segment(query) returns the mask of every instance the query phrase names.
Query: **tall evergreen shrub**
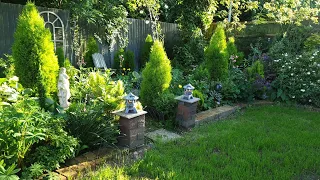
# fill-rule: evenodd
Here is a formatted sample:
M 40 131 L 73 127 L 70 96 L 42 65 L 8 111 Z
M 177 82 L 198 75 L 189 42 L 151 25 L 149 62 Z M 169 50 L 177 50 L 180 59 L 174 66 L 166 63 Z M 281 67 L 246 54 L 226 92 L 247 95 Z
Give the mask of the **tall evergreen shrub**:
M 229 61 L 227 49 L 227 45 L 225 32 L 222 24 L 218 24 L 216 29 L 214 33 L 211 38 L 210 43 L 205 52 L 205 55 L 207 67 L 210 74 L 211 79 L 217 81 L 226 79 L 228 72 L 228 61 Z
M 49 30 L 44 25 L 44 21 L 39 14 L 38 11 L 33 3 L 28 2 L 24 8 L 18 19 L 17 28 L 14 35 L 15 40 L 12 48 L 14 61 L 15 70 L 15 74 L 19 77 L 21 83 L 24 87 L 29 88 L 37 89 L 40 97 L 42 107 L 44 107 L 45 98 L 57 92 L 57 79 L 59 68 L 57 57 L 55 55 L 54 50 L 54 46 L 51 40 L 51 34 Z
M 143 46 L 141 54 L 140 64 L 140 68 L 144 68 L 149 59 L 150 52 L 152 44 L 153 44 L 153 40 L 151 36 L 152 35 L 148 35 L 145 40 L 144 46 Z
M 56 50 L 56 55 L 58 59 L 59 68 L 60 67 L 64 67 L 65 58 L 64 57 L 64 52 L 62 48 L 60 47 L 59 46 Z
M 126 69 L 130 69 L 129 68 L 133 71 L 135 67 L 134 59 L 134 55 L 133 51 L 129 50 L 127 50 L 125 54 L 124 62 L 124 66 Z
M 140 94 L 143 105 L 148 106 L 153 106 L 154 104 L 155 99 L 156 99 L 160 98 L 163 92 L 169 87 L 172 77 L 171 72 L 172 68 L 171 67 L 170 61 L 167 56 L 162 43 L 160 41 L 156 40 L 153 45 L 151 49 L 150 55 L 149 62 L 148 61 L 145 68 L 142 72 L 142 78 L 141 89 Z
M 95 39 L 91 36 L 92 37 L 89 37 L 87 44 L 87 51 L 84 58 L 86 64 L 85 67 L 94 67 L 94 65 L 92 55 L 93 54 L 98 52 L 98 45 Z

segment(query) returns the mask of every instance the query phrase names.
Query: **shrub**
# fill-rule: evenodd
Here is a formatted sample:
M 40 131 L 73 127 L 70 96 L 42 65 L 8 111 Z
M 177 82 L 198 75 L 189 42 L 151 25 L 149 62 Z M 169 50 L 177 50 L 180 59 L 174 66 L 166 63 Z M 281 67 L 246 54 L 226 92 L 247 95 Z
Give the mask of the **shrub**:
M 314 34 L 310 34 L 312 35 L 308 37 L 304 43 L 304 49 L 308 51 L 311 51 L 315 49 L 320 49 L 320 34 L 318 33 L 312 33 Z
M 234 37 L 230 37 L 228 40 L 227 45 L 228 58 L 234 61 L 229 64 L 234 64 L 238 66 L 242 64 L 243 62 L 244 54 L 242 52 L 238 52 L 238 50 L 235 44 L 235 40 Z
M 306 104 L 316 105 L 316 106 L 320 107 L 320 54 L 319 50 L 312 52 L 307 52 L 300 55 L 294 55 L 286 54 L 280 57 L 275 61 L 278 74 L 276 81 L 272 82 L 272 86 L 274 90 L 271 97 L 275 100 L 288 101 L 288 100 Z
M 98 45 L 95 39 L 93 38 L 95 37 L 90 36 L 87 43 L 87 52 L 86 52 L 84 57 L 85 63 L 86 65 L 84 66 L 89 67 L 94 67 L 93 58 L 92 59 L 92 54 L 97 53 L 98 53 L 99 49 L 98 50 Z
M 9 78 L 13 76 L 14 76 L 14 64 L 13 57 L 10 55 L 5 54 L 6 59 L 0 58 L 0 77 L 5 77 Z
M 311 34 L 312 28 L 305 26 L 293 26 L 288 28 L 286 32 L 281 36 L 279 40 L 275 41 L 271 48 L 270 48 L 268 53 L 273 59 L 277 59 L 285 53 L 296 55 L 296 54 L 300 54 L 303 49 L 304 43 L 306 40 Z
M 211 79 L 216 81 L 220 80 L 224 80 L 227 77 L 228 73 L 228 58 L 227 47 L 226 38 L 223 26 L 222 24 L 218 24 L 218 25 L 214 33 L 211 38 L 210 43 L 206 50 L 205 51 L 205 55 L 207 67 L 210 74 Z
M 103 106 L 106 112 L 110 112 L 121 108 L 122 104 L 123 106 L 122 100 L 124 93 L 124 87 L 123 83 L 120 79 L 116 82 L 112 81 L 111 76 L 111 72 L 107 70 L 107 71 L 103 72 L 97 71 L 92 71 L 84 69 L 74 77 L 77 81 L 76 80 L 74 84 L 70 84 L 70 88 L 73 100 L 73 102 L 81 102 L 85 101 L 89 104 L 99 102 L 103 102 Z
M 15 39 L 12 50 L 13 54 L 15 70 L 15 74 L 20 78 L 20 83 L 26 88 L 31 88 L 36 89 L 39 94 L 40 98 L 40 103 L 43 108 L 45 105 L 45 98 L 50 96 L 56 93 L 57 89 L 57 79 L 59 67 L 57 57 L 55 56 L 53 43 L 51 41 L 51 35 L 49 30 L 44 27 L 44 22 L 33 3 L 27 3 L 18 19 L 18 24 L 14 36 Z
M 65 60 L 63 48 L 59 47 L 56 49 L 56 53 L 58 60 L 59 67 L 65 67 Z
M 153 40 L 151 36 L 151 35 L 148 34 L 145 40 L 144 46 L 142 48 L 140 63 L 140 67 L 141 69 L 144 68 L 149 59 L 149 58 L 151 47 L 153 44 Z
M 171 92 L 176 95 L 182 95 L 184 90 L 183 89 L 182 87 L 187 83 L 185 79 L 185 76 L 184 76 L 182 71 L 179 69 L 172 69 L 172 80 L 170 86 L 170 92 Z
M 204 60 L 204 49 L 205 45 L 202 34 L 200 29 L 196 29 L 193 33 L 188 42 L 181 42 L 181 44 L 177 46 L 174 46 L 173 50 L 175 56 L 172 62 L 173 66 L 177 68 L 181 69 L 186 73 L 190 73 L 193 69 L 195 65 L 201 64 Z
M 159 40 L 155 41 L 151 49 L 151 51 L 149 61 L 146 65 L 146 67 L 142 72 L 142 79 L 140 95 L 141 97 L 141 101 L 144 105 L 149 106 L 153 106 L 153 103 L 155 99 L 160 98 L 161 94 L 169 87 L 172 77 L 171 74 L 171 69 L 170 60 L 168 59 L 162 44 Z
M 0 106 L 6 105 L 10 105 L 10 103 L 14 103 L 18 101 L 20 94 L 19 92 L 23 89 L 19 83 L 18 82 L 19 78 L 15 76 L 9 79 L 4 78 L 0 78 Z
M 122 68 L 124 65 L 125 52 L 124 49 L 122 49 L 122 48 L 118 50 L 115 54 L 114 58 L 113 69 L 122 69 Z
M 198 110 L 204 110 L 205 109 L 204 106 L 204 96 L 200 91 L 196 90 L 193 91 L 193 96 L 200 99 L 200 101 L 198 103 Z
M 162 93 L 161 94 L 160 96 L 155 99 L 154 99 L 152 107 L 156 108 L 157 111 L 162 113 L 163 114 L 165 119 L 168 120 L 173 120 L 175 116 L 177 104 L 177 101 L 173 98 L 175 98 L 175 95 L 167 90 Z
M 134 53 L 132 51 L 128 50 L 125 52 L 124 65 L 123 67 L 132 71 L 134 70 L 135 66 L 134 57 Z
M 256 79 L 257 76 L 259 76 L 263 78 L 264 78 L 264 67 L 263 63 L 259 60 L 257 61 L 255 61 L 251 67 L 249 67 L 246 69 L 247 71 L 249 81 L 252 82 Z
M 1 109 L 0 118 L 0 140 L 0 158 L 4 160 L 7 164 L 18 164 L 18 168 L 24 168 L 36 163 L 41 164 L 45 170 L 53 170 L 59 167 L 59 163 L 63 162 L 68 158 L 73 157 L 78 143 L 76 139 L 68 135 L 64 130 L 64 122 L 61 118 L 55 117 L 50 113 L 41 110 L 36 101 L 31 99 L 26 99 L 17 103 L 13 106 L 8 106 Z
M 116 138 L 119 133 L 116 126 L 114 124 L 114 120 L 112 116 L 105 111 L 103 104 L 99 103 L 95 103 L 91 105 L 87 105 L 83 103 L 73 103 L 67 111 L 66 122 L 66 128 L 69 133 L 75 137 L 79 139 L 81 146 L 85 145 L 91 147 L 95 147 L 99 145 L 104 144 L 110 145 L 116 142 Z

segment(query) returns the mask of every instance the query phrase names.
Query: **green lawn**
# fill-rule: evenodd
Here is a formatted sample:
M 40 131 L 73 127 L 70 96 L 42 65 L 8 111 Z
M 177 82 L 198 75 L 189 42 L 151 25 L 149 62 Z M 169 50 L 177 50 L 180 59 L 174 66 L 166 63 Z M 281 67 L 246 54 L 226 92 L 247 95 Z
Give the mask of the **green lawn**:
M 109 177 L 116 177 L 122 179 L 137 179 L 141 178 L 156 179 L 176 179 L 180 180 L 187 179 L 256 179 L 316 179 L 320 178 L 320 113 L 293 108 L 278 106 L 263 106 L 246 109 L 244 113 L 228 120 L 207 124 L 195 129 L 191 133 L 186 133 L 184 138 L 178 141 L 162 144 L 157 144 L 155 148 L 147 153 L 145 158 L 129 167 L 121 168 L 103 168 L 96 172 L 90 174 L 90 179 L 105 179 L 109 174 Z

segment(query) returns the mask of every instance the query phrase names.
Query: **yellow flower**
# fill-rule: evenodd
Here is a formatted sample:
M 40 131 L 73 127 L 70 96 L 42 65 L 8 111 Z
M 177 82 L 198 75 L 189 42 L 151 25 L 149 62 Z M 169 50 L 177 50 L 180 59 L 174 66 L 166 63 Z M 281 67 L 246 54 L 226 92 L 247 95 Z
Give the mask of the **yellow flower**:
M 126 69 L 127 68 L 123 68 L 124 72 Z
M 182 85 L 180 85 L 177 87 L 182 88 Z
M 132 69 L 128 68 L 127 70 L 130 71 Z
M 121 74 L 124 75 L 124 73 Z

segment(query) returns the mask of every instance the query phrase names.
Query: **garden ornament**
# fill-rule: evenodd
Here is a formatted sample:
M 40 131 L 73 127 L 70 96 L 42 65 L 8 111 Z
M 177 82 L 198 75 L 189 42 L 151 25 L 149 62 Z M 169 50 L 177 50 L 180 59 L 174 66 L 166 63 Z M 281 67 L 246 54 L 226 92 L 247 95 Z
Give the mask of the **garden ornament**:
M 135 106 L 136 100 L 139 99 L 138 97 L 131 93 L 128 94 L 128 95 L 123 98 L 127 101 L 126 102 L 125 112 L 126 114 L 131 113 L 137 113 L 137 110 Z
M 66 68 L 62 67 L 60 70 L 59 74 L 58 85 L 58 93 L 59 103 L 61 107 L 65 109 L 68 108 L 70 103 L 69 104 L 68 100 L 71 96 L 71 95 L 69 87 L 69 77 L 66 73 Z
M 183 99 L 184 99 L 188 100 L 193 99 L 193 95 L 192 94 L 194 89 L 195 89 L 190 83 L 188 84 L 183 87 L 184 89 L 184 95 Z
M 215 85 L 215 89 L 218 93 L 219 92 L 222 90 L 222 84 L 218 83 Z

